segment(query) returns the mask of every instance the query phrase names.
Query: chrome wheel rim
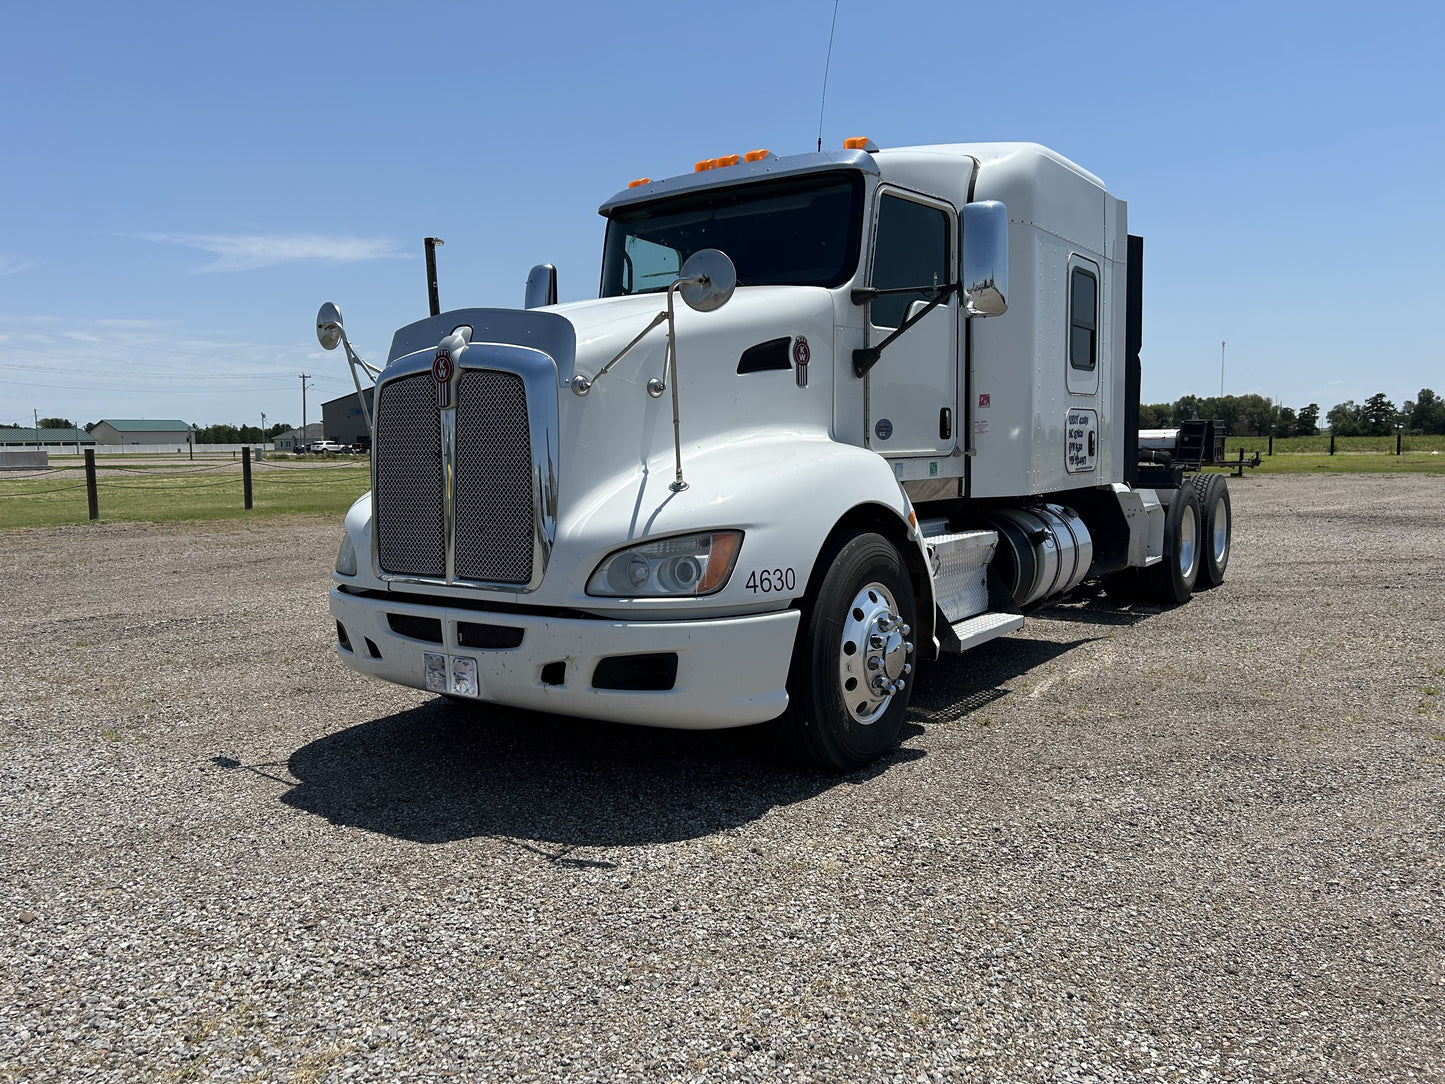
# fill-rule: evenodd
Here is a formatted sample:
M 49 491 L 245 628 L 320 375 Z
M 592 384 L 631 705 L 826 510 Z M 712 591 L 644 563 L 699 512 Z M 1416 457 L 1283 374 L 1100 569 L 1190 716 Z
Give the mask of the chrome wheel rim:
M 1197 557 L 1197 509 L 1186 506 L 1180 522 L 1179 549 L 1178 557 L 1180 573 L 1187 580 L 1193 573 Z
M 1216 566 L 1223 567 L 1228 553 L 1230 524 L 1229 519 L 1229 509 L 1223 500 L 1216 502 L 1213 513 L 1213 553 Z
M 890 590 L 880 583 L 872 582 L 860 589 L 848 607 L 838 647 L 838 690 L 851 718 L 860 725 L 871 725 L 883 716 L 895 695 L 903 690 L 912 668 L 910 658 L 914 646 L 908 639 L 912 629 L 901 619 L 896 601 Z

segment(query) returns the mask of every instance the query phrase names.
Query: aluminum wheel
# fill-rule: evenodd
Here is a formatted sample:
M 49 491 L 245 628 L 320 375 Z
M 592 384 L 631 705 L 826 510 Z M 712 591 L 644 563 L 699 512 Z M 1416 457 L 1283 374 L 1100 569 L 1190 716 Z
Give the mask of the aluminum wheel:
M 894 695 L 903 691 L 912 668 L 910 658 L 914 646 L 907 638 L 912 632 L 899 615 L 897 603 L 889 589 L 879 582 L 870 582 L 857 592 L 848 609 L 838 649 L 838 679 L 841 698 L 852 718 L 861 725 L 871 725 L 885 713 Z
M 1180 522 L 1180 530 L 1178 550 L 1179 569 L 1182 576 L 1192 582 L 1198 555 L 1198 513 L 1197 505 L 1186 508 Z
M 1214 562 L 1218 567 L 1223 568 L 1225 564 L 1230 540 L 1230 510 L 1228 502 L 1221 500 L 1215 506 L 1213 510 L 1213 521 L 1212 544 Z

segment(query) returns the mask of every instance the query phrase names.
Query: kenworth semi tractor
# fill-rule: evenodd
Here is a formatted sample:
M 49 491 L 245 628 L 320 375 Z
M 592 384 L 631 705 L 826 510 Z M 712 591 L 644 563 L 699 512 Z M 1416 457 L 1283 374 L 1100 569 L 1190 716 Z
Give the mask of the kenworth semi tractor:
M 1142 240 L 1128 235 L 1126 205 L 1083 168 L 1038 144 L 958 144 L 882 149 L 860 138 L 838 150 L 779 157 L 763 150 L 705 161 L 685 176 L 634 182 L 601 205 L 606 229 L 598 299 L 556 305 L 556 269 L 539 264 L 528 281 L 525 309 L 460 308 L 433 314 L 397 330 L 384 368 L 357 357 L 330 302 L 318 314 L 318 338 L 372 378 L 372 489 L 348 511 L 330 598 L 341 659 L 362 673 L 457 699 L 667 728 L 723 728 L 778 720 L 812 761 L 837 771 L 859 767 L 895 746 L 919 665 L 1019 629 L 1025 612 L 1092 580 L 1171 605 L 1222 579 L 1230 552 L 1230 500 L 1223 476 L 1187 476 L 1162 452 L 1138 447 Z

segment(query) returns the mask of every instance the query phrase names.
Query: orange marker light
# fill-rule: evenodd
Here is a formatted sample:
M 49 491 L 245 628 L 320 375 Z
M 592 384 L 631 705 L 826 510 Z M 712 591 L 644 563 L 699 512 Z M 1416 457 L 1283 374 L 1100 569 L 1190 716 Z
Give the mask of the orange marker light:
M 727 156 L 722 156 L 716 159 L 716 165 L 720 168 L 736 165 L 741 161 L 740 155 L 729 155 Z
M 633 188 L 650 183 L 652 179 L 645 177 L 642 178 L 636 179 L 628 183 L 628 188 Z
M 764 148 L 747 152 L 743 157 L 746 162 L 754 162 L 761 161 L 767 158 L 770 152 Z
M 852 149 L 867 150 L 868 146 L 871 141 L 866 137 L 851 137 L 844 140 L 844 149 Z
M 697 162 L 694 168 L 695 172 L 702 172 L 714 169 L 717 165 L 717 159 L 708 159 Z
M 720 588 L 730 574 L 737 556 L 742 538 L 741 532 L 731 531 L 724 531 L 711 534 L 711 547 L 706 570 L 697 588 L 697 595 L 708 594 Z

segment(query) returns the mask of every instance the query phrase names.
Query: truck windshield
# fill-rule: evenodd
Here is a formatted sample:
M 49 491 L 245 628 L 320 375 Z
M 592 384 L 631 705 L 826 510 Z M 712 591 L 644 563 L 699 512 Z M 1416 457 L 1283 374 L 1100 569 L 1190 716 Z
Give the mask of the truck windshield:
M 676 278 L 684 261 L 696 251 L 713 247 L 726 253 L 736 265 L 738 285 L 806 285 L 835 287 L 851 279 L 857 264 L 861 231 L 862 175 L 850 172 L 823 174 L 702 191 L 652 203 L 615 209 L 608 220 L 600 290 L 603 297 L 664 291 Z

